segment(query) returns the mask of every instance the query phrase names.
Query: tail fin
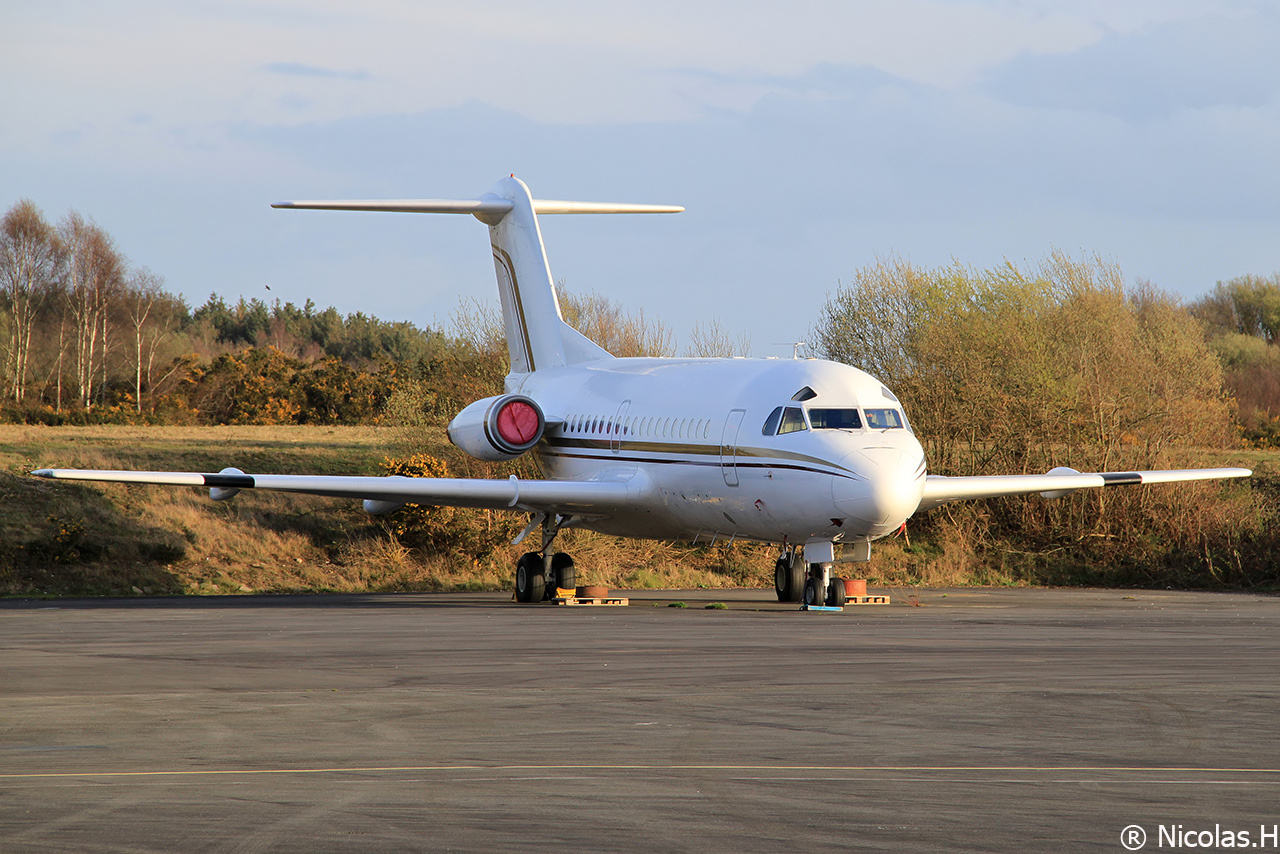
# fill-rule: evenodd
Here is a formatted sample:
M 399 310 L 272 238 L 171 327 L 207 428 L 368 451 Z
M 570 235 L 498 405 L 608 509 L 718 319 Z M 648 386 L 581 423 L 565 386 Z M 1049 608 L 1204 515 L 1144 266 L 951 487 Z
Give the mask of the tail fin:
M 276 203 L 275 208 L 472 214 L 490 227 L 490 235 L 512 372 L 522 373 L 610 357 L 606 351 L 563 322 L 536 214 L 607 213 L 671 213 L 683 211 L 683 207 L 542 200 L 533 200 L 525 183 L 512 176 L 498 181 L 484 196 L 474 200 L 407 200 L 307 201 Z

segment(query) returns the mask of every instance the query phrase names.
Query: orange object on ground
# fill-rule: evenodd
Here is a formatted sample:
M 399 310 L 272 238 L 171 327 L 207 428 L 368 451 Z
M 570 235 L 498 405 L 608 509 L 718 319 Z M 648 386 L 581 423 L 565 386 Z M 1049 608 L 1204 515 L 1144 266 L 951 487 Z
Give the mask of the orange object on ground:
M 867 596 L 867 584 L 865 579 L 847 579 L 843 579 L 845 586 L 846 596 Z

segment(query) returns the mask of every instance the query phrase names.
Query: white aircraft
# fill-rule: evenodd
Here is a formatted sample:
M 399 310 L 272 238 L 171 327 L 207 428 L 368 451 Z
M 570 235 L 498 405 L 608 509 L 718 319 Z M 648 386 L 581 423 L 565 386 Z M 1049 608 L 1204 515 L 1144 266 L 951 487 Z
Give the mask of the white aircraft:
M 925 456 L 896 395 L 879 380 L 852 366 L 817 359 L 616 358 L 563 322 L 539 227 L 537 214 L 680 212 L 680 207 L 534 200 L 525 184 L 511 175 L 474 200 L 310 201 L 279 203 L 276 208 L 472 214 L 489 227 L 510 359 L 504 393 L 466 406 L 447 427 L 450 440 L 469 455 L 486 460 L 508 460 L 532 451 L 541 461 L 547 478 L 494 480 L 247 474 L 233 467 L 210 473 L 43 469 L 32 473 L 40 477 L 208 487 L 213 500 L 228 499 L 244 488 L 364 499 L 364 510 L 379 515 L 411 503 L 488 508 L 533 514 L 516 543 L 540 528 L 541 548 L 518 559 L 515 586 L 519 602 L 541 601 L 555 587 L 574 587 L 574 560 L 550 549 L 558 531 L 570 525 L 626 537 L 703 541 L 734 538 L 780 544 L 774 582 L 779 600 L 842 605 L 845 587 L 830 578 L 837 543 L 845 560 L 868 561 L 871 541 L 896 531 L 915 513 L 959 500 L 1037 493 L 1053 499 L 1084 488 L 1250 476 L 1246 468 L 1090 473 L 1060 467 L 1039 475 L 948 477 L 927 474 Z

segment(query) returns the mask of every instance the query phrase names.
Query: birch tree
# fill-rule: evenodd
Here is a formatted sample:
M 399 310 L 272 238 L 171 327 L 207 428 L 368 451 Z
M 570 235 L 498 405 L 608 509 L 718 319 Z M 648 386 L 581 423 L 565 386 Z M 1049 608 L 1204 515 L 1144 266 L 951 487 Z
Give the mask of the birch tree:
M 5 366 L 5 380 L 9 385 L 9 395 L 18 403 L 25 397 L 30 357 L 33 327 L 43 305 L 56 290 L 63 266 L 64 253 L 56 232 L 44 219 L 39 209 L 29 200 L 23 199 L 7 212 L 0 224 L 0 283 L 10 316 Z
M 73 332 L 72 348 L 75 356 L 76 378 L 81 406 L 88 409 L 92 408 L 96 377 L 100 372 L 105 376 L 106 343 L 109 330 L 111 302 L 120 291 L 124 276 L 124 262 L 107 233 L 98 226 L 72 211 L 60 225 L 60 234 L 67 250 L 67 281 L 65 309 L 72 322 Z

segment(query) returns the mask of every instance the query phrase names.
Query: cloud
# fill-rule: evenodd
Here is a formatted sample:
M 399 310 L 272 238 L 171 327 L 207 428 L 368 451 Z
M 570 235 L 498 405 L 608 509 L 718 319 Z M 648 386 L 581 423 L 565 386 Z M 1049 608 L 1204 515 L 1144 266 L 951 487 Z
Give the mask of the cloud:
M 1163 23 L 1132 32 L 1108 34 L 1094 44 L 1064 55 L 1024 55 L 988 73 L 981 88 L 1008 103 L 1037 108 L 1085 111 L 1142 120 L 1171 115 L 1177 111 L 1227 107 L 1257 108 L 1275 102 L 1280 91 L 1280 53 L 1274 49 L 1280 41 L 1280 15 L 1265 8 L 1250 14 L 1205 16 Z
M 294 62 L 273 62 L 262 66 L 262 70 L 274 74 L 352 80 L 370 80 L 370 75 L 364 71 L 347 71 L 320 67 Z

